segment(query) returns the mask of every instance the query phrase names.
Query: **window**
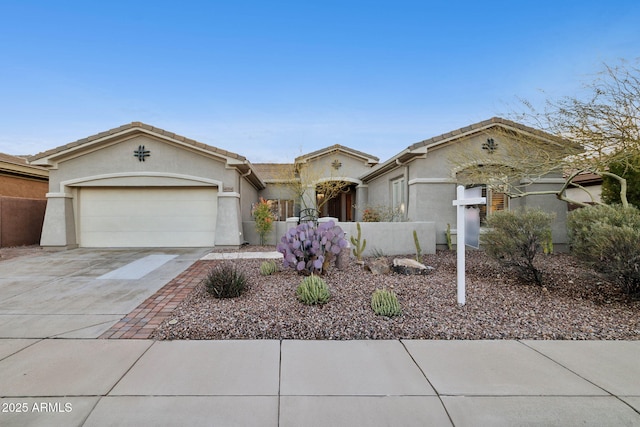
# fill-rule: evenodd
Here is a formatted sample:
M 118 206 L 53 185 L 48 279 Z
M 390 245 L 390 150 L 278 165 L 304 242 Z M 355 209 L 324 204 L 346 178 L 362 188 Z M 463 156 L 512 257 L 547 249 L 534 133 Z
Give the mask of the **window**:
M 294 204 L 293 200 L 278 199 L 272 200 L 268 200 L 269 205 L 276 218 L 276 221 L 285 221 L 289 217 L 294 217 Z
M 405 177 L 400 178 L 396 179 L 391 182 L 392 190 L 392 207 L 394 211 L 398 211 L 404 215 L 406 203 L 405 198 Z
M 480 217 L 481 225 L 485 225 L 487 216 L 495 212 L 499 211 L 508 210 L 508 196 L 504 193 L 495 190 L 489 189 L 485 186 L 483 186 L 482 191 L 482 197 L 486 197 L 487 201 L 486 205 L 480 206 Z

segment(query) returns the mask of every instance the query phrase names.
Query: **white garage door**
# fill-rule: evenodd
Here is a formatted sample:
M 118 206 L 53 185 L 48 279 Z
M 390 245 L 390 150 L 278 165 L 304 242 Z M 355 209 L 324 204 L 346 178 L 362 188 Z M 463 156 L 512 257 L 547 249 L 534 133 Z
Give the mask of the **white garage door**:
M 80 246 L 85 247 L 206 247 L 214 245 L 217 209 L 217 192 L 215 188 L 158 188 L 154 187 L 134 188 L 125 187 L 113 188 L 99 188 L 83 187 L 79 193 L 79 214 Z

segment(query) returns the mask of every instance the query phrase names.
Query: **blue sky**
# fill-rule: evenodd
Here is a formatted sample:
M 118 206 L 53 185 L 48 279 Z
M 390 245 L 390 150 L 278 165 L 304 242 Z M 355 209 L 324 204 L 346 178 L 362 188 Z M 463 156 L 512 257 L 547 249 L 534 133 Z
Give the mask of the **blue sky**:
M 1 0 L 0 9 L 0 153 L 33 154 L 133 121 L 141 121 L 246 156 L 254 163 L 291 161 L 298 155 L 338 143 L 386 159 L 415 142 L 495 116 L 519 110 L 518 96 L 540 104 L 544 99 L 578 94 L 582 83 L 591 81 L 604 63 L 615 65 L 622 58 L 630 60 L 640 57 L 640 4 L 637 0 L 579 1 L 366 1 L 188 1 L 57 1 Z

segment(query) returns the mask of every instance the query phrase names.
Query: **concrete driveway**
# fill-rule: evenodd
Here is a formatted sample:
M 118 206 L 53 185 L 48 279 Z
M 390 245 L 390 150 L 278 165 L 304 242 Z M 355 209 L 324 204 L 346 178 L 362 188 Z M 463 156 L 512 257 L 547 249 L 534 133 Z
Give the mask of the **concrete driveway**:
M 0 338 L 96 338 L 150 296 L 208 252 L 210 248 L 98 249 L 82 248 L 67 251 L 49 252 L 0 261 Z

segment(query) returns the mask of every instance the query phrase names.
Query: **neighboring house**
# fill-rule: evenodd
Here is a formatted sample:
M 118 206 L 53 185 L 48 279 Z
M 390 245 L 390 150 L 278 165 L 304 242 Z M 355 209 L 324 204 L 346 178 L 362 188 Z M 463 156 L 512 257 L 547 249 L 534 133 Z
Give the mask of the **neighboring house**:
M 30 245 L 39 243 L 46 203 L 46 194 L 48 190 L 48 171 L 43 168 L 29 165 L 25 158 L 0 153 L 0 247 Z
M 572 200 L 583 203 L 593 204 L 601 202 L 602 186 L 603 181 L 602 176 L 591 173 L 582 173 L 575 178 L 572 182 L 580 186 L 581 187 L 569 187 L 566 192 L 567 197 Z M 568 208 L 573 209 L 579 206 L 572 204 Z
M 374 156 L 339 145 L 335 145 L 297 157 L 293 164 L 260 163 L 253 165 L 244 157 L 136 122 L 36 155 L 30 159 L 31 163 L 50 168 L 50 190 L 42 240 L 42 245 L 67 247 L 82 246 L 237 246 L 245 241 L 241 223 L 251 221 L 251 207 L 261 197 L 270 201 L 281 221 L 323 201 L 323 182 L 341 182 L 339 195 L 324 204 L 320 216 L 331 216 L 343 221 L 360 221 L 367 207 L 385 207 L 398 213 L 401 220 L 434 222 L 436 229 L 436 244 L 446 245 L 445 232 L 448 224 L 456 224 L 456 211 L 452 203 L 459 174 L 465 171 L 454 168 L 451 158 L 460 150 L 472 153 L 497 152 L 494 158 L 508 164 L 503 148 L 515 143 L 508 135 L 519 134 L 534 138 L 542 144 L 559 144 L 558 140 L 537 130 L 500 118 L 493 118 L 458 130 L 413 144 L 382 163 Z M 557 244 L 566 243 L 566 204 L 551 196 L 537 196 L 511 200 L 504 195 L 483 188 L 488 201 L 482 215 L 490 215 L 493 211 L 521 206 L 537 206 L 556 213 L 553 241 Z M 562 182 L 562 176 L 547 176 L 530 183 L 531 190 L 556 189 Z

